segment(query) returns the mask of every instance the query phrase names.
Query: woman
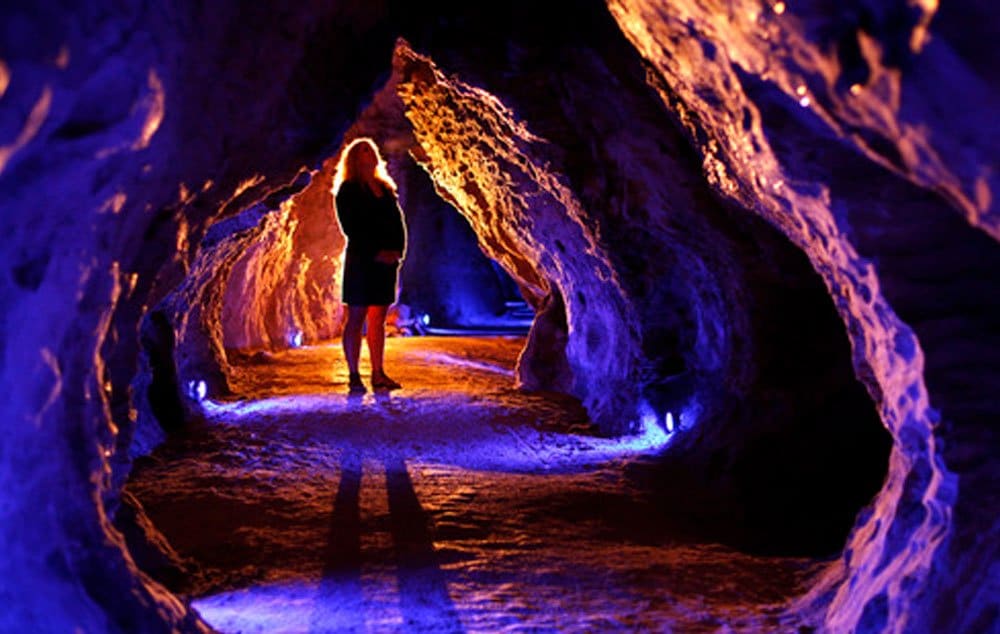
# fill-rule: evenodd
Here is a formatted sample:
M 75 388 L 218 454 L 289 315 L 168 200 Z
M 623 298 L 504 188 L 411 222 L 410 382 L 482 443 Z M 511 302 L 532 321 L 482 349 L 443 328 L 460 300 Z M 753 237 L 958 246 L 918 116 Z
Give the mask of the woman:
M 345 356 L 349 370 L 349 389 L 352 394 L 364 393 L 366 389 L 359 372 L 359 362 L 362 329 L 367 319 L 367 341 L 372 368 L 371 383 L 373 389 L 399 389 L 401 385 L 388 377 L 384 371 L 385 321 L 389 305 L 395 301 L 397 273 L 405 248 L 406 236 L 401 211 L 397 203 L 395 186 L 373 141 L 367 138 L 353 140 L 344 151 L 338 165 L 334 185 L 336 212 L 341 228 L 347 239 L 342 295 L 342 301 L 347 307 L 347 318 L 342 339 Z

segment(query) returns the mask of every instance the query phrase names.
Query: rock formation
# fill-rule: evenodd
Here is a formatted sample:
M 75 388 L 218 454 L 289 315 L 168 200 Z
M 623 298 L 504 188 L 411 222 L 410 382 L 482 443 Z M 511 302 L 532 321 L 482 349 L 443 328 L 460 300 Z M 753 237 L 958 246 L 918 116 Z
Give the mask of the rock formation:
M 773 549 L 759 534 L 783 526 L 787 537 L 814 531 L 817 518 L 843 527 L 803 542 L 800 548 L 844 551 L 814 590 L 787 607 L 828 631 L 987 631 L 997 623 L 996 400 L 1000 283 L 995 50 L 997 10 L 983 1 L 962 9 L 929 2 L 858 0 L 845 3 L 586 1 L 541 15 L 531 2 L 456 7 L 316 0 L 285 7 L 228 2 L 159 9 L 142 3 L 17 3 L 0 8 L 0 223 L 6 275 L 0 276 L 0 374 L 9 394 L 0 409 L 9 423 L 0 445 L 0 515 L 2 630 L 202 631 L 208 628 L 183 603 L 139 571 L 112 520 L 131 461 L 199 410 L 201 394 L 225 395 L 230 355 L 334 337 L 339 329 L 336 279 L 342 239 L 331 219 L 329 181 L 338 150 L 353 136 L 371 133 L 384 147 L 413 217 L 444 200 L 471 228 L 481 249 L 510 273 L 537 315 L 517 372 L 520 387 L 570 393 L 608 434 L 627 433 L 644 416 L 676 415 L 681 426 L 667 478 L 744 507 L 747 548 Z

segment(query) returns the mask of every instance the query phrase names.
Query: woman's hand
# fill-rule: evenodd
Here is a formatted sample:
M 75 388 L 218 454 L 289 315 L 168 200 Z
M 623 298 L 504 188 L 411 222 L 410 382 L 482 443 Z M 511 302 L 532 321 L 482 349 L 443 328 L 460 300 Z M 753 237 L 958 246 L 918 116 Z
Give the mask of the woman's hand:
M 402 259 L 402 252 L 391 250 L 379 250 L 375 256 L 375 260 L 380 263 L 390 265 L 395 265 Z

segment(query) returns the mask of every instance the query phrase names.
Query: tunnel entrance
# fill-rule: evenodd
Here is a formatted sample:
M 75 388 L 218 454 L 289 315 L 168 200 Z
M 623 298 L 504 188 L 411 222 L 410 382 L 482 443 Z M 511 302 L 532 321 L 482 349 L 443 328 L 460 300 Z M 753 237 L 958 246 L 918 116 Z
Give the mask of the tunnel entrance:
M 753 557 L 828 557 L 841 548 L 858 512 L 873 498 L 884 478 L 890 442 L 870 399 L 854 375 L 845 329 L 821 280 L 806 257 L 775 229 L 744 210 L 725 206 L 703 184 L 691 197 L 691 205 L 665 221 L 669 248 L 655 246 L 665 236 L 632 231 L 628 251 L 607 256 L 599 239 L 621 239 L 613 226 L 588 227 L 579 217 L 584 203 L 567 195 L 558 206 L 530 187 L 548 176 L 519 165 L 506 193 L 532 203 L 504 212 L 524 215 L 487 224 L 466 207 L 488 199 L 483 187 L 465 184 L 461 198 L 431 157 L 427 138 L 416 139 L 389 83 L 344 137 L 371 136 L 382 146 L 397 177 L 403 209 L 433 209 L 440 214 L 410 234 L 417 248 L 403 273 L 401 302 L 412 309 L 395 322 L 402 328 L 471 327 L 527 316 L 505 314 L 514 291 L 476 244 L 486 238 L 516 279 L 516 290 L 538 309 L 528 338 L 443 343 L 401 339 L 394 346 L 401 361 L 422 369 L 413 394 L 355 402 L 330 391 L 337 346 L 296 348 L 336 337 L 339 326 L 331 306 L 338 306 L 336 243 L 327 162 L 295 199 L 246 209 L 205 239 L 205 259 L 178 296 L 205 298 L 197 310 L 214 336 L 178 338 L 179 386 L 201 380 L 210 366 L 199 346 L 212 350 L 228 377 L 185 396 L 215 427 L 166 444 L 163 455 L 186 463 L 198 487 L 238 486 L 237 470 L 287 475 L 284 491 L 318 478 L 291 517 L 339 535 L 344 527 L 324 525 L 329 481 L 354 491 L 374 461 L 383 467 L 375 482 L 400 481 L 408 469 L 423 469 L 425 490 L 410 483 L 409 498 L 444 486 L 440 473 L 455 469 L 478 482 L 473 497 L 516 476 L 560 484 L 521 512 L 522 521 L 587 522 L 601 535 L 664 546 L 678 537 L 685 544 L 721 543 L 731 558 L 747 562 L 751 583 L 761 584 L 779 563 Z M 186 554 L 222 571 L 212 586 L 180 585 L 194 595 L 219 591 L 235 565 L 282 526 L 282 514 L 265 508 L 281 502 L 268 495 L 246 506 L 212 492 L 201 503 L 228 510 L 253 526 L 234 560 L 216 558 L 209 543 L 186 541 Z M 498 533 L 463 514 L 483 511 L 461 495 L 419 509 L 425 532 L 458 551 L 480 545 L 491 563 L 493 543 L 522 536 Z M 138 466 L 133 483 L 137 495 L 171 539 L 191 528 L 149 484 L 163 479 L 156 462 Z M 281 541 L 238 583 L 257 587 L 277 555 L 315 562 L 304 543 Z M 597 431 L 588 414 L 612 399 L 634 407 L 633 395 L 646 410 L 636 421 L 634 409 L 620 410 L 621 425 Z M 515 375 L 525 367 L 542 380 L 534 394 L 514 393 Z M 603 384 L 603 370 L 633 363 L 624 392 L 620 376 Z M 790 574 L 772 591 L 787 598 L 804 587 Z M 218 482 L 204 473 L 199 461 L 226 465 Z M 701 174 L 699 158 L 683 150 L 677 160 Z M 597 483 L 601 477 L 627 483 L 626 489 L 607 489 Z M 308 268 L 289 264 L 304 252 L 312 254 Z M 429 571 L 439 579 L 443 560 L 434 558 Z M 373 526 L 393 520 L 376 512 L 369 518 Z M 300 449 L 314 456 L 299 463 L 291 456 Z M 626 456 L 619 472 L 604 465 Z M 448 206 L 476 219 L 471 226 Z M 253 347 L 270 349 L 265 354 L 246 354 Z M 527 234 L 508 237 L 511 225 Z M 276 458 L 263 459 L 258 444 Z M 588 394 L 595 386 L 611 396 Z M 372 423 L 385 433 L 370 436 Z
M 407 220 L 408 250 L 400 274 L 398 303 L 408 312 L 414 334 L 443 336 L 454 335 L 527 335 L 535 312 L 525 301 L 516 283 L 502 266 L 484 254 L 478 244 L 478 238 L 469 223 L 435 192 L 432 180 L 408 154 L 390 156 L 401 191 L 401 203 Z
M 397 300 L 390 309 L 389 335 L 527 334 L 535 313 L 508 271 L 485 254 L 471 225 L 436 190 L 432 180 L 411 155 L 419 150 L 390 83 L 372 101 L 348 131 L 340 148 L 313 174 L 308 185 L 283 202 L 272 202 L 270 210 L 254 206 L 230 220 L 230 232 L 245 230 L 254 223 L 262 234 L 244 247 L 230 251 L 234 259 L 227 278 L 218 282 L 224 288 L 221 309 L 224 347 L 238 357 L 249 349 L 279 349 L 327 340 L 340 336 L 342 308 L 340 290 L 345 239 L 336 220 L 331 186 L 340 154 L 353 138 L 368 137 L 379 147 L 397 187 L 407 233 L 407 252 L 399 272 Z

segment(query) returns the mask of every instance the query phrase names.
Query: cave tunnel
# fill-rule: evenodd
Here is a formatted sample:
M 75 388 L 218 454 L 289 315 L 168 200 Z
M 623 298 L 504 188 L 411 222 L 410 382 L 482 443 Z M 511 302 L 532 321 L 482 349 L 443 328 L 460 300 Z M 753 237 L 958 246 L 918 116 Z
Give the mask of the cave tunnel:
M 1000 372 L 1000 225 L 996 208 L 997 66 L 988 63 L 998 12 L 983 1 L 961 9 L 885 1 L 844 5 L 742 2 L 720 7 L 646 0 L 586 1 L 552 6 L 331 2 L 197 6 L 10 4 L 0 9 L 0 190 L 3 200 L 2 365 L 8 430 L 0 446 L 3 631 L 685 631 L 998 632 L 995 389 Z M 344 389 L 339 281 L 344 240 L 334 219 L 331 185 L 338 154 L 359 135 L 376 140 L 398 185 L 410 240 L 386 354 L 405 384 L 399 392 L 351 398 Z M 949 115 L 954 96 L 962 96 L 963 117 Z

